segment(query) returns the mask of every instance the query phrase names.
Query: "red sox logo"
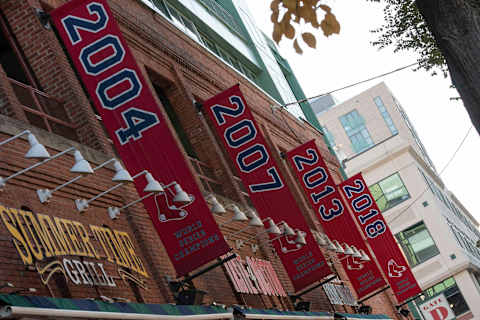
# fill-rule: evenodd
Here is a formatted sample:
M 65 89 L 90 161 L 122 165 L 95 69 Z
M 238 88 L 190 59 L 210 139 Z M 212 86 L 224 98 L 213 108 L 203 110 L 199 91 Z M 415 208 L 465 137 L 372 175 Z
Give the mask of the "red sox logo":
M 188 193 L 188 201 L 184 201 L 180 202 L 175 200 L 176 191 L 171 189 L 177 185 L 172 183 L 168 185 L 164 186 L 165 191 L 161 193 L 154 196 L 154 199 L 157 210 L 157 216 L 159 221 L 162 222 L 176 221 L 185 219 L 189 213 L 185 208 L 187 207 L 195 201 L 195 197 Z
M 364 266 L 362 261 L 358 258 L 352 256 L 348 256 L 347 261 L 347 266 L 348 270 L 359 270 L 363 269 Z
M 297 230 L 297 234 L 295 235 L 285 235 L 277 238 L 276 240 L 278 240 L 280 245 L 281 251 L 281 252 L 285 254 L 296 251 L 300 250 L 304 245 L 304 243 L 296 241 L 299 237 L 303 239 L 303 241 L 304 241 L 306 234 L 306 233 L 300 230 Z
M 402 276 L 404 271 L 406 271 L 407 268 L 404 266 L 399 266 L 394 259 L 390 259 L 388 262 L 388 273 L 389 277 L 396 278 L 400 277 Z

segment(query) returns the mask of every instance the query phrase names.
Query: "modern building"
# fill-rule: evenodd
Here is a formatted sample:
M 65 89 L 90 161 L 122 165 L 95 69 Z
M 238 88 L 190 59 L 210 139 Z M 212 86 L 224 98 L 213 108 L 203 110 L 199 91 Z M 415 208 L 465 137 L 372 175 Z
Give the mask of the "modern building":
M 235 204 L 243 210 L 251 209 L 248 195 L 234 175 L 217 138 L 211 133 L 209 124 L 193 105 L 193 100 L 201 102 L 238 83 L 276 159 L 280 163 L 280 151 L 288 150 L 315 138 L 338 184 L 341 180 L 339 164 L 331 154 L 308 104 L 294 105 L 286 112 L 280 108 L 272 108 L 304 97 L 287 62 L 281 58 L 272 42 L 255 28 L 244 2 L 201 0 L 123 0 L 107 1 L 124 37 L 170 131 L 188 163 L 197 185 L 213 207 L 211 194 L 228 209 L 226 214 L 212 214 L 227 241 L 239 258 L 195 276 L 178 279 L 170 259 L 143 205 L 135 188 L 127 183 L 116 188 L 112 177 L 121 169 L 111 159 L 118 157 L 99 115 L 65 52 L 65 48 L 49 20 L 49 12 L 70 1 L 62 0 L 0 1 L 0 174 L 3 187 L 0 195 L 0 318 L 20 318 L 170 319 L 230 319 L 234 317 L 272 319 L 322 319 L 343 318 L 370 319 L 369 315 L 361 315 L 343 274 L 336 282 L 315 289 L 302 296 L 302 303 L 292 302 L 293 287 L 279 258 L 273 254 L 269 242 L 245 221 L 233 221 Z M 391 302 L 391 295 L 383 293 L 367 301 L 378 319 L 401 319 Z M 52 156 L 39 163 L 24 155 L 30 147 L 39 148 L 40 142 Z M 83 163 L 81 155 L 91 164 L 95 173 L 83 177 L 70 172 L 73 163 Z M 299 199 L 299 205 L 310 228 L 316 229 L 314 213 Z M 284 163 L 280 165 L 289 186 L 295 185 Z M 118 215 L 109 207 L 127 207 Z M 294 312 L 309 307 L 314 313 Z M 194 305 L 181 308 L 174 303 Z
M 424 296 L 415 300 L 417 307 L 440 294 L 444 294 L 457 319 L 480 319 L 480 276 L 480 234 L 477 221 L 445 186 L 419 137 L 403 108 L 384 83 L 380 83 L 356 96 L 331 108 L 319 115 L 319 120 L 329 134 L 329 139 L 349 176 L 362 172 L 376 201 L 412 268 L 415 276 L 424 292 Z M 416 311 L 416 317 L 421 317 Z

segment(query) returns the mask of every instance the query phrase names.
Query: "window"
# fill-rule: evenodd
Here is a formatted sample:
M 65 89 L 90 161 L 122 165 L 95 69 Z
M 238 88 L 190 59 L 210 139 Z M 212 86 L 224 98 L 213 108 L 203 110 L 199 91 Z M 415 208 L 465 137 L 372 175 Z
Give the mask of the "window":
M 150 0 L 152 4 L 166 16 L 169 18 L 170 18 L 170 14 L 169 14 L 164 2 L 162 1 L 164 0 Z
M 4 70 L 16 96 L 20 103 L 20 107 L 22 108 L 29 123 L 32 125 L 57 134 L 72 140 L 78 141 L 78 137 L 76 131 L 77 125 L 72 123 L 68 116 L 63 103 L 47 93 L 40 91 L 35 77 L 7 21 L 0 12 L 0 63 Z M 0 113 L 6 113 L 3 109 Z
M 219 55 L 219 52 L 217 47 L 214 41 L 213 41 L 205 35 L 201 33 L 200 32 L 200 37 L 203 44 L 214 53 L 217 55 Z
M 450 277 L 428 289 L 423 292 L 424 299 L 418 298 L 415 301 L 417 305 L 422 304 L 424 301 L 429 300 L 442 292 L 444 294 L 452 310 L 456 316 L 462 315 L 470 310 L 459 289 L 453 277 Z
M 385 106 L 381 98 L 381 97 L 378 96 L 374 98 L 374 101 L 378 108 L 385 122 L 389 128 L 392 135 L 396 134 L 399 132 L 398 131 L 394 124 L 392 119 Z
M 15 37 L 7 21 L 0 15 L 0 63 L 8 77 L 24 84 L 36 87 L 36 81 L 28 63 L 25 59 L 20 47 L 17 42 Z
M 237 33 L 238 35 L 243 36 L 243 32 L 242 29 L 235 19 L 222 5 L 218 3 L 214 0 L 200 0 L 201 3 L 213 14 L 222 20 L 225 24 L 228 27 Z
M 369 188 L 379 208 L 382 212 L 389 209 L 410 198 L 410 196 L 404 184 L 400 177 L 399 173 L 396 173 L 370 186 Z
M 353 150 L 358 153 L 367 149 L 373 145 L 373 142 L 368 131 L 365 126 L 365 122 L 356 109 L 349 113 L 340 117 L 340 121 L 350 140 L 351 141 Z
M 170 102 L 167 96 L 161 87 L 155 84 L 154 83 L 154 88 L 156 93 L 164 108 L 185 150 L 188 155 L 194 158 L 197 158 L 195 151 L 188 137 L 187 133 L 183 127 L 180 121 L 178 116 Z
M 171 17 L 176 26 L 180 29 L 186 34 L 192 38 L 197 41 L 201 41 L 197 30 L 194 24 L 189 19 L 184 16 L 177 10 L 171 5 L 168 2 L 166 6 Z
M 430 234 L 423 222 L 421 222 L 397 234 L 396 237 L 400 244 L 407 259 L 412 267 L 422 263 L 435 256 L 439 254 L 439 251 L 430 235 Z

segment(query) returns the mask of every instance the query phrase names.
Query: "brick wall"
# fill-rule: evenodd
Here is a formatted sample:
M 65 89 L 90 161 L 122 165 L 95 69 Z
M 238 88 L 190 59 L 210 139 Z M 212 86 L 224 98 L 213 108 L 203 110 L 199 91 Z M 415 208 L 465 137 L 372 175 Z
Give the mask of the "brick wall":
M 230 164 L 224 165 L 220 159 L 226 155 L 214 146 L 219 140 L 212 140 L 192 104 L 192 100 L 202 101 L 238 82 L 245 97 L 276 156 L 279 150 L 288 150 L 313 138 L 323 151 L 338 183 L 341 177 L 336 161 L 326 152 L 327 148 L 320 133 L 307 124 L 297 120 L 284 110 L 271 111 L 272 101 L 247 80 L 141 3 L 130 0 L 108 1 L 127 41 L 149 85 L 155 84 L 162 87 L 175 111 L 199 159 L 211 168 L 222 189 L 224 203 L 239 203 L 240 197 L 227 171 L 232 169 Z M 173 302 L 165 277 L 176 275 L 142 204 L 135 205 L 113 222 L 108 217 L 106 208 L 113 205 L 120 206 L 139 197 L 132 186 L 123 187 L 91 204 L 90 208 L 81 214 L 76 211 L 73 202 L 76 198 L 90 198 L 111 186 L 112 170 L 107 168 L 58 192 L 47 206 L 39 203 L 34 190 L 40 188 L 53 188 L 73 177 L 68 171 L 72 163 L 72 156 L 65 156 L 9 182 L 0 196 L 0 203 L 13 208 L 28 207 L 34 212 L 75 220 L 85 224 L 105 225 L 128 233 L 148 272 L 147 289 L 139 289 L 144 302 L 162 303 Z M 53 31 L 42 26 L 35 14 L 35 8 L 56 7 L 63 2 L 58 0 L 40 1 L 36 0 L 24 1 L 9 0 L 0 2 L 0 6 L 35 76 L 37 87 L 63 101 L 70 121 L 78 125 L 79 148 L 86 154 L 86 158 L 98 164 L 113 154 L 110 144 L 100 124 Z M 208 292 L 205 303 L 244 304 L 260 308 L 293 308 L 289 300 L 266 296 L 260 297 L 235 293 L 224 269 L 220 267 L 194 280 L 195 286 Z M 3 223 L 0 227 L 0 267 L 1 281 L 10 281 L 19 287 L 36 287 L 39 295 L 62 295 L 53 280 L 48 287 L 42 284 L 36 271 L 24 266 Z M 28 126 L 19 106 L 0 71 L 0 98 L 7 101 L 8 107 L 1 113 L 13 118 L 0 118 L 0 141 Z M 23 140 L 17 140 L 0 148 L 0 174 L 5 177 L 33 163 L 22 158 L 28 144 Z M 124 297 L 135 301 L 136 297 L 129 285 L 117 279 L 118 288 L 98 288 L 68 284 L 72 296 L 77 298 L 96 297 L 100 295 Z M 286 291 L 293 294 L 293 289 L 282 265 L 269 248 L 253 238 L 252 242 L 260 245 L 260 250 L 253 253 L 248 245 L 236 251 L 243 256 L 254 256 L 271 261 Z M 52 154 L 75 143 L 46 132 L 32 128 L 50 148 Z M 333 311 L 323 290 L 319 287 L 304 298 L 312 301 L 313 310 Z M 287 169 L 283 167 L 288 176 L 287 182 L 293 189 L 311 227 L 316 230 L 315 218 Z M 368 302 L 376 313 L 392 314 L 391 304 L 385 295 L 379 295 Z M 221 227 L 226 236 L 244 227 L 245 223 L 233 223 Z M 245 240 L 255 235 L 256 229 L 249 229 L 239 237 Z M 215 216 L 220 224 L 231 218 L 231 212 L 223 216 Z M 115 274 L 113 266 L 109 264 L 107 271 Z M 167 116 L 159 99 L 160 112 Z M 343 308 L 338 311 L 353 311 Z M 234 241 L 228 240 L 233 248 Z M 177 137 L 178 146 L 182 147 Z

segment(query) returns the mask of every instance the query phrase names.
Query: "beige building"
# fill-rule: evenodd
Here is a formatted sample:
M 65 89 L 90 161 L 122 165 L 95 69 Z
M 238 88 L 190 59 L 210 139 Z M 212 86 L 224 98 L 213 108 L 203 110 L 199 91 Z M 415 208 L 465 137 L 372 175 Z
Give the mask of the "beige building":
M 419 305 L 441 293 L 445 295 L 457 319 L 480 319 L 480 233 L 478 229 L 478 223 L 468 211 L 444 185 L 417 134 L 403 109 L 384 83 L 380 83 L 368 90 L 319 114 L 318 117 L 344 166 L 346 174 L 350 176 L 362 171 L 374 197 L 411 266 L 416 277 L 425 294 L 414 302 Z M 412 310 L 415 318 L 422 319 L 417 310 Z

